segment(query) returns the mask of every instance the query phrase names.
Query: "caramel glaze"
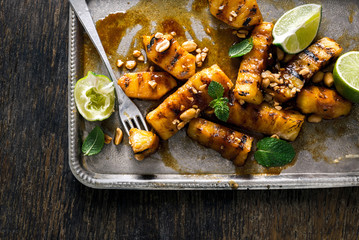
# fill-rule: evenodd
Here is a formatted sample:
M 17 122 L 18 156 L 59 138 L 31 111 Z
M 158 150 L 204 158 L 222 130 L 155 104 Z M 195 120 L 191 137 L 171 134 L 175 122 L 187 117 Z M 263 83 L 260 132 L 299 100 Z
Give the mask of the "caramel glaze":
M 149 67 L 153 65 L 147 59 L 143 62 L 137 61 L 137 67 L 132 70 L 128 70 L 123 66 L 120 70 L 116 66 L 116 62 L 119 58 L 123 61 L 136 59 L 132 54 L 134 50 L 140 50 L 145 55 L 144 47 L 142 43 L 142 36 L 158 32 L 167 33 L 176 32 L 175 38 L 181 44 L 187 40 L 192 39 L 197 43 L 199 48 L 207 47 L 209 50 L 208 56 L 201 68 L 197 68 L 196 72 L 217 63 L 230 79 L 234 82 L 237 77 L 237 72 L 242 58 L 228 58 L 228 49 L 234 44 L 241 41 L 236 36 L 232 34 L 233 29 L 229 26 L 212 17 L 208 9 L 208 2 L 201 0 L 187 1 L 187 4 L 178 4 L 174 1 L 166 1 L 160 0 L 146 1 L 142 0 L 135 6 L 127 11 L 110 14 L 96 23 L 96 27 L 111 64 L 117 76 L 121 76 L 127 72 L 133 72 L 148 71 Z M 279 174 L 285 168 L 293 164 L 280 168 L 265 168 L 257 164 L 250 154 L 244 166 L 236 168 L 236 174 L 240 175 L 257 174 Z M 87 36 L 85 36 L 83 53 L 84 73 L 91 70 L 100 69 L 100 65 L 101 61 L 95 49 Z M 190 174 L 190 169 L 186 169 L 180 166 L 178 162 L 170 153 L 166 141 L 162 141 L 162 145 L 159 151 L 165 165 L 182 174 Z M 154 70 L 161 71 L 157 66 Z M 194 174 L 206 174 L 200 172 Z

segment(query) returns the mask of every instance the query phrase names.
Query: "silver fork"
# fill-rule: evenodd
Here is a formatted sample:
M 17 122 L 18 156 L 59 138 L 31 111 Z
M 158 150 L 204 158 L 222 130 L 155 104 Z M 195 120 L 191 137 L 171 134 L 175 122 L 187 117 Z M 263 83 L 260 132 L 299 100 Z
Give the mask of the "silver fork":
M 69 0 L 70 3 L 81 23 L 98 52 L 109 73 L 110 77 L 114 84 L 116 92 L 119 105 L 119 113 L 121 121 L 128 135 L 131 128 L 135 128 L 142 129 L 141 124 L 148 132 L 148 128 L 144 118 L 139 110 L 135 104 L 128 98 L 120 87 L 116 82 L 116 78 L 103 47 L 95 26 L 91 16 L 89 10 L 88 6 L 85 0 Z

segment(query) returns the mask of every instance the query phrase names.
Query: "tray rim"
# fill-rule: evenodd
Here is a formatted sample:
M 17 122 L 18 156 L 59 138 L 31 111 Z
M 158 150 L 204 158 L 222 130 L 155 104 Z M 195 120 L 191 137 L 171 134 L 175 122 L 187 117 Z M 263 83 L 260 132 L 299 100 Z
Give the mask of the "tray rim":
M 359 172 L 345 173 L 318 173 L 309 175 L 304 173 L 285 175 L 246 175 L 224 174 L 158 174 L 151 175 L 146 177 L 152 179 L 140 179 L 145 177 L 144 175 L 136 174 L 99 174 L 89 171 L 82 167 L 80 160 L 76 154 L 76 129 L 78 117 L 75 112 L 76 108 L 74 98 L 74 89 L 76 81 L 77 64 L 75 60 L 77 51 L 75 43 L 78 31 L 79 22 L 70 5 L 69 8 L 69 33 L 68 56 L 68 140 L 69 160 L 70 170 L 77 180 L 86 186 L 97 189 L 165 190 L 237 190 L 294 189 L 326 188 L 339 187 L 348 187 L 359 186 Z

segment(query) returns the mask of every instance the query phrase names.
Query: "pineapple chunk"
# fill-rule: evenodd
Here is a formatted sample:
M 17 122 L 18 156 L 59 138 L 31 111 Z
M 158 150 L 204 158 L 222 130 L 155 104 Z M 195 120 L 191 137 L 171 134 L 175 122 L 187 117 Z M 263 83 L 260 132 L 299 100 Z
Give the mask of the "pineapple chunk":
M 140 161 L 143 160 L 143 159 L 156 151 L 159 145 L 159 139 L 157 135 L 150 131 L 141 130 L 136 128 L 132 128 L 129 132 L 129 142 L 135 154 L 135 158 Z
M 231 26 L 237 28 L 248 27 L 256 25 L 262 22 L 262 15 L 260 11 L 256 0 L 209 0 L 209 6 L 211 14 L 215 17 Z
M 329 89 L 324 87 L 310 86 L 311 87 L 306 87 L 302 89 L 302 91 L 298 94 L 297 101 L 297 105 L 302 112 L 302 113 L 307 114 L 313 113 L 325 119 L 333 119 L 345 115 L 347 115 L 351 111 L 352 103 L 342 97 L 334 90 Z
M 204 69 L 193 76 L 182 86 L 174 93 L 168 97 L 154 110 L 147 114 L 146 119 L 148 123 L 152 126 L 162 139 L 167 140 L 182 128 L 188 122 L 193 118 L 198 117 L 200 111 L 208 107 L 209 104 L 212 100 L 208 93 L 208 87 L 211 81 L 215 81 L 221 84 L 224 88 L 224 94 L 227 95 L 229 91 L 233 86 L 233 83 L 217 65 L 214 65 L 209 68 Z
M 157 100 L 159 99 L 172 89 L 177 86 L 176 80 L 169 74 L 165 72 L 140 72 L 138 73 L 128 73 L 121 77 L 118 81 L 118 83 L 124 91 L 127 96 L 131 98 L 135 98 L 147 100 Z
M 239 104 L 237 100 L 232 100 L 230 104 L 230 114 L 229 118 L 227 122 L 247 129 L 269 135 L 276 135 L 285 140 L 294 141 L 298 135 L 305 120 L 305 116 L 295 111 L 283 110 L 278 110 L 273 107 L 269 106 L 266 102 L 259 105 L 247 104 L 247 103 L 243 105 Z
M 223 157 L 227 159 L 232 160 L 235 165 L 240 166 L 244 164 L 251 149 L 253 138 L 249 136 L 212 122 L 199 118 L 198 118 L 191 121 L 187 130 L 187 133 L 189 137 L 197 141 L 201 144 L 205 146 L 213 149 L 220 153 Z
M 281 75 L 284 81 L 283 84 L 278 84 L 278 88 L 275 90 L 270 87 L 266 89 L 267 92 L 274 95 L 275 100 L 279 102 L 284 102 L 296 96 L 297 92 L 291 89 L 288 85 L 292 85 L 297 91 L 303 88 L 305 82 L 309 80 L 314 74 L 324 67 L 333 59 L 339 56 L 343 49 L 340 45 L 333 40 L 326 37 L 319 40 L 315 43 L 299 54 L 287 65 Z
M 260 104 L 263 100 L 263 96 L 260 88 L 262 81 L 261 75 L 262 71 L 266 68 L 269 51 L 271 45 L 273 40 L 272 34 L 273 24 L 268 22 L 264 22 L 259 25 L 255 27 L 251 35 L 253 40 L 253 49 L 249 53 L 244 56 L 239 69 L 238 75 L 234 92 L 236 99 L 245 101 L 249 103 Z
M 153 36 L 143 36 L 143 42 L 145 46 L 147 57 L 153 62 L 172 75 L 176 78 L 181 80 L 190 78 L 191 76 L 195 74 L 196 67 L 195 62 L 195 56 L 189 53 L 180 46 L 178 42 L 174 39 L 172 35 L 164 35 L 160 37 L 156 38 L 154 34 Z M 165 50 L 161 52 L 157 51 L 162 44 Z M 168 48 L 166 48 L 165 41 L 167 44 Z

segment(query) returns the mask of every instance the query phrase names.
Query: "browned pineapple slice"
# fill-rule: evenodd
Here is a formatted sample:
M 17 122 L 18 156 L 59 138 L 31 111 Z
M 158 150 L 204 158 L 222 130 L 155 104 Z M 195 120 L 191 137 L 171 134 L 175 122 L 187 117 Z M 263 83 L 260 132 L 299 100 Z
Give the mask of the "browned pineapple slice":
M 277 86 L 267 88 L 266 91 L 274 95 L 275 100 L 279 102 L 284 102 L 296 96 L 297 90 L 299 91 L 303 88 L 305 81 L 307 81 L 317 72 L 324 67 L 333 59 L 339 56 L 343 49 L 340 45 L 333 40 L 326 37 L 321 39 L 296 56 L 285 68 L 284 72 L 280 73 L 284 81 L 282 84 L 278 84 Z M 275 91 L 274 87 L 277 89 Z
M 140 161 L 143 160 L 143 159 L 156 151 L 159 145 L 159 139 L 157 135 L 150 131 L 141 130 L 136 128 L 132 128 L 129 132 L 129 142 L 135 154 L 135 158 Z
M 276 135 L 285 140 L 294 141 L 298 135 L 305 120 L 305 116 L 296 111 L 284 110 L 278 110 L 273 107 L 269 106 L 266 102 L 259 105 L 247 104 L 242 105 L 236 100 L 230 102 L 230 114 L 229 118 L 227 122 L 244 128 L 269 135 Z
M 205 146 L 213 149 L 217 151 L 225 158 L 233 161 L 234 165 L 241 166 L 244 164 L 251 149 L 253 138 L 249 136 L 212 122 L 199 118 L 198 118 L 191 121 L 187 130 L 188 136 L 197 141 L 201 144 Z
M 155 34 L 151 36 L 144 36 L 143 40 L 148 58 L 153 62 L 172 75 L 176 78 L 181 80 L 190 78 L 195 72 L 196 67 L 195 62 L 195 56 L 189 53 L 180 46 L 178 42 L 174 39 L 172 35 Z
M 260 88 L 262 81 L 261 72 L 266 69 L 269 50 L 273 40 L 272 34 L 273 24 L 268 22 L 264 22 L 259 25 L 255 27 L 251 35 L 253 42 L 253 49 L 249 53 L 244 56 L 239 69 L 238 75 L 234 92 L 236 99 L 245 101 L 249 103 L 260 104 L 263 100 L 263 96 Z
M 351 102 L 350 102 L 342 97 L 334 90 L 329 89 L 324 87 L 310 86 L 311 87 L 306 87 L 302 89 L 302 91 L 298 94 L 297 101 L 297 105 L 304 114 L 308 114 L 313 113 L 325 119 L 331 119 L 339 117 L 345 115 L 349 114 L 352 106 Z
M 118 83 L 124 91 L 127 96 L 131 98 L 135 98 L 147 100 L 158 100 L 169 91 L 174 88 L 177 84 L 175 79 L 169 74 L 165 72 L 140 72 L 138 73 L 128 73 L 121 77 L 118 81 Z
M 209 0 L 209 6 L 211 14 L 215 17 L 231 26 L 237 28 L 248 27 L 256 25 L 262 22 L 263 19 L 256 0 Z
M 200 111 L 208 107 L 209 104 L 212 100 L 208 93 L 208 87 L 211 81 L 215 81 L 221 84 L 224 88 L 224 94 L 226 95 L 233 86 L 233 83 L 217 65 L 214 65 L 209 68 L 204 69 L 193 76 L 182 86 L 174 93 L 168 97 L 154 110 L 147 114 L 146 119 L 148 123 L 152 126 L 162 139 L 166 140 L 172 136 L 182 128 L 193 118 L 198 117 Z

